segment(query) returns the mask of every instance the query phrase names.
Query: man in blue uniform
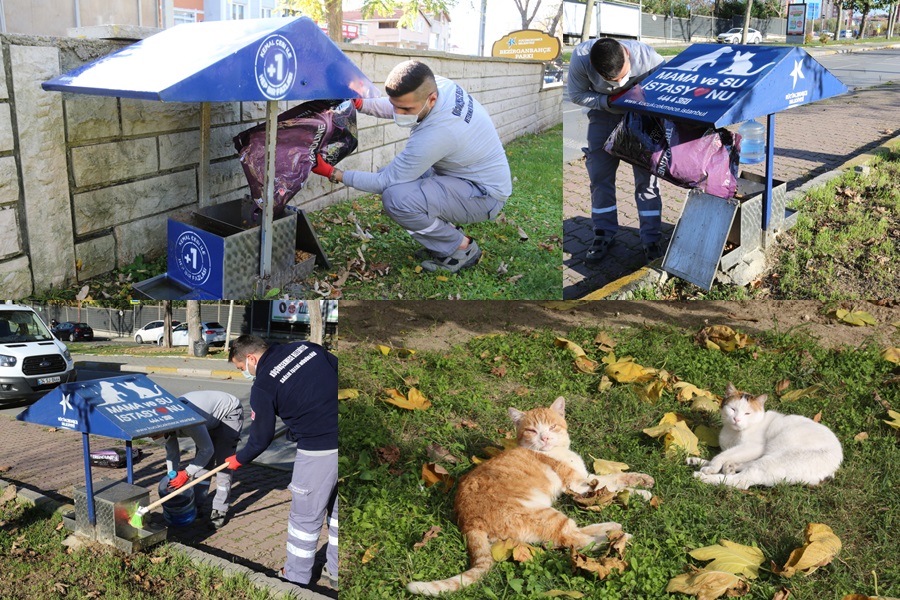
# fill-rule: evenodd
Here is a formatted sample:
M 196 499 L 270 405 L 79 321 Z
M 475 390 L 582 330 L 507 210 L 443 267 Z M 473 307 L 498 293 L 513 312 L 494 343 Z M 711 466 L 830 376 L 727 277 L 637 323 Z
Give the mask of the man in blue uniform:
M 232 343 L 229 359 L 247 378 L 254 381 L 251 391 L 250 404 L 253 411 L 253 425 L 246 445 L 227 460 L 232 470 L 250 462 L 266 450 L 274 436 L 276 415 L 287 425 L 289 438 L 298 442 L 291 484 L 292 501 L 288 524 L 287 559 L 282 573 L 285 578 L 300 585 L 310 584 L 318 540 L 325 517 L 329 517 L 329 529 L 326 565 L 319 583 L 337 590 L 338 560 L 338 505 L 337 498 L 338 444 L 337 358 L 319 345 L 309 342 L 300 342 L 271 346 L 258 336 L 242 335 Z

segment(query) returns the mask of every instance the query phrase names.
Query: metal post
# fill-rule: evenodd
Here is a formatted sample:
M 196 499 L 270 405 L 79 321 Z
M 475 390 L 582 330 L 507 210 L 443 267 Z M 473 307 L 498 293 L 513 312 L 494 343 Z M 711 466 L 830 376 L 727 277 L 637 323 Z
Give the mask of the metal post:
M 763 199 L 764 203 L 762 218 L 762 226 L 764 241 L 767 239 L 769 226 L 771 219 L 774 160 L 774 143 L 775 113 L 767 115 L 766 164 L 766 186 Z
M 267 104 L 266 113 L 266 150 L 264 187 L 263 198 L 263 216 L 261 224 L 260 267 L 260 279 L 257 285 L 257 294 L 261 296 L 265 294 L 265 284 L 264 280 L 270 276 L 271 272 L 272 244 L 272 234 L 274 207 L 275 152 L 276 150 L 278 102 L 270 100 Z
M 86 489 L 86 493 L 88 520 L 92 527 L 96 525 L 96 520 L 94 508 L 93 490 L 91 469 L 90 460 L 90 454 L 89 433 L 83 433 L 83 447 Z
M 209 196 L 208 177 L 210 158 L 211 102 L 201 102 L 200 115 L 201 119 L 200 128 L 200 151 L 198 185 L 198 199 L 200 207 L 205 207 L 209 205 Z
M 133 470 L 132 447 L 132 440 L 126 440 L 126 457 L 127 479 L 128 484 L 134 484 Z

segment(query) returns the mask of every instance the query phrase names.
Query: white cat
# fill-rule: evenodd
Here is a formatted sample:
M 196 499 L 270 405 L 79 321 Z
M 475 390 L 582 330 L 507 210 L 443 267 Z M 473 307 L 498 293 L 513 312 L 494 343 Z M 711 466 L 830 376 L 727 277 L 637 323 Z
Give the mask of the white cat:
M 693 457 L 687 459 L 688 464 L 702 467 L 693 475 L 706 483 L 721 483 L 744 490 L 754 485 L 773 486 L 779 483 L 799 483 L 815 485 L 833 476 L 843 459 L 841 444 L 833 432 L 825 426 L 801 415 L 786 415 L 773 411 L 765 411 L 764 405 L 767 395 L 754 397 L 737 389 L 729 382 L 721 410 L 723 427 L 718 440 L 723 451 L 708 461 Z

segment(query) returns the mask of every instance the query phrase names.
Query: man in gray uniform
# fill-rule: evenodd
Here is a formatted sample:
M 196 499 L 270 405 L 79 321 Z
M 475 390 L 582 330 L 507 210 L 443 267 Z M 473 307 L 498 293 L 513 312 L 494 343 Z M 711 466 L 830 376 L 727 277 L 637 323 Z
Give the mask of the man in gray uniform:
M 406 147 L 385 167 L 376 173 L 338 170 L 320 159 L 313 172 L 363 191 L 381 194 L 385 212 L 428 251 L 416 253 L 424 260 L 422 267 L 428 271 L 444 270 L 454 272 L 475 265 L 482 255 L 476 242 L 455 225 L 495 220 L 512 191 L 511 176 L 505 152 L 488 113 L 474 98 L 453 81 L 435 76 L 426 64 L 413 60 L 396 65 L 385 81 L 386 97 L 354 101 L 362 113 L 393 120 L 398 126 L 412 128 Z
M 191 478 L 202 476 L 210 469 L 223 463 L 227 458 L 235 453 L 239 441 L 243 423 L 243 408 L 239 399 L 229 393 L 213 390 L 187 392 L 179 399 L 207 420 L 204 425 L 197 425 L 166 434 L 166 454 L 167 468 L 171 471 L 179 471 L 180 448 L 178 437 L 190 437 L 197 448 L 192 462 L 171 481 L 170 487 L 179 488 Z M 224 525 L 228 509 L 232 475 L 228 468 L 215 474 L 217 488 L 210 515 L 211 525 L 217 529 Z M 198 483 L 196 493 L 201 500 L 209 493 L 209 480 Z
M 572 102 L 589 108 L 588 147 L 584 149 L 587 168 L 591 184 L 592 216 L 595 238 L 585 257 L 585 262 L 601 262 L 607 253 L 618 229 L 615 181 L 619 160 L 605 151 L 603 147 L 607 139 L 621 119 L 623 112 L 609 105 L 609 101 L 643 79 L 663 63 L 664 59 L 648 45 L 638 41 L 600 38 L 578 44 L 572 55 L 568 78 L 568 93 Z M 633 170 L 635 181 L 635 194 L 640 224 L 640 237 L 648 263 L 664 254 L 660 243 L 661 201 L 657 178 L 645 169 L 635 166 Z

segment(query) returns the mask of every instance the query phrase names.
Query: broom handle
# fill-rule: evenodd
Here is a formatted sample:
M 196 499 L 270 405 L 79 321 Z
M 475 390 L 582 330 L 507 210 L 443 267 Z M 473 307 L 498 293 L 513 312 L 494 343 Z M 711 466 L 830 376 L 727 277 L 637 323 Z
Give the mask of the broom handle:
M 181 493 L 202 481 L 210 477 L 214 474 L 228 467 L 229 463 L 226 461 L 224 463 L 209 471 L 202 476 L 193 480 L 172 492 L 143 508 L 145 513 L 159 506 L 173 497 Z

